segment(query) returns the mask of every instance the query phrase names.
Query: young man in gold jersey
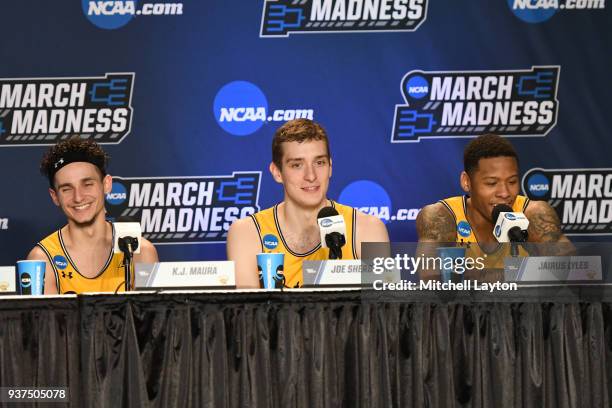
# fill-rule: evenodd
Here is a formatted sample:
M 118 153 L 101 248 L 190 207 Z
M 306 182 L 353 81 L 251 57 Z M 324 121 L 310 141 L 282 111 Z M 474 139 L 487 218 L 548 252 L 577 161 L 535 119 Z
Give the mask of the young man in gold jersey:
M 124 291 L 126 286 L 122 254 L 113 254 L 114 232 L 113 224 L 105 220 L 105 195 L 112 190 L 112 177 L 106 173 L 107 154 L 94 141 L 75 138 L 63 141 L 50 148 L 43 157 L 41 164 L 41 171 L 49 180 L 49 193 L 53 202 L 62 210 L 67 219 L 67 224 L 38 243 L 29 253 L 28 259 L 46 261 L 44 294 Z M 154 263 L 159 261 L 156 250 L 150 242 L 143 238 L 140 245 L 140 254 L 134 254 L 134 262 Z
M 554 209 L 545 201 L 531 201 L 526 197 L 519 194 L 520 185 L 518 156 L 510 142 L 501 136 L 488 134 L 472 140 L 466 147 L 464 153 L 464 169 L 460 177 L 461 187 L 467 195 L 448 198 L 424 207 L 419 214 L 416 221 L 419 242 L 426 247 L 431 246 L 425 243 L 448 243 L 455 242 L 466 246 L 470 257 L 486 256 L 485 269 L 502 269 L 504 258 L 509 255 L 507 245 L 499 245 L 493 234 L 495 220 L 491 220 L 494 206 L 504 204 L 512 208 L 513 212 L 523 212 L 529 221 L 528 234 L 528 243 L 557 243 L 556 249 L 562 252 L 569 251 L 574 248 L 561 231 L 559 219 Z M 436 271 L 422 271 L 421 279 L 437 278 Z M 553 245 L 546 248 L 554 250 Z
M 346 244 L 342 249 L 343 259 L 360 259 L 362 242 L 389 242 L 386 227 L 379 219 L 328 199 L 327 194 L 332 167 L 327 134 L 321 126 L 309 119 L 296 119 L 286 123 L 275 132 L 272 144 L 272 162 L 269 169 L 275 181 L 284 186 L 284 200 L 273 207 L 233 223 L 228 233 L 227 242 L 228 259 L 235 261 L 237 286 L 245 288 L 259 288 L 256 254 L 263 252 L 281 252 L 285 254 L 284 269 L 286 287 L 302 286 L 302 261 L 328 259 L 328 249 L 321 246 L 317 215 L 322 208 L 330 206 L 335 208 L 344 219 L 347 231 Z

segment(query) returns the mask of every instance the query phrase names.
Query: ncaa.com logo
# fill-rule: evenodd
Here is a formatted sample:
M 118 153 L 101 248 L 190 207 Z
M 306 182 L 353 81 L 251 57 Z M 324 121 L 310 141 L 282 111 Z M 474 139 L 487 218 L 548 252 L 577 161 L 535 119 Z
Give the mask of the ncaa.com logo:
M 267 234 L 267 235 L 263 237 L 263 243 L 265 247 L 266 248 L 272 250 L 277 248 L 278 244 L 278 239 L 275 235 L 271 234 Z
M 390 197 L 386 190 L 379 184 L 369 180 L 358 180 L 347 185 L 340 194 L 338 200 L 339 203 L 353 207 L 364 213 L 375 216 L 385 223 L 396 221 L 415 221 L 420 209 L 418 208 L 400 208 L 394 211 Z
M 21 285 L 24 287 L 29 287 L 31 284 L 31 279 L 30 275 L 26 272 L 21 275 Z
M 136 16 L 174 16 L 183 14 L 183 3 L 166 3 L 162 2 L 148 3 L 144 3 L 139 8 L 138 1 L 134 0 L 106 1 L 100 1 L 82 0 L 82 9 L 88 20 L 99 28 L 108 29 L 116 29 L 122 27 L 132 20 Z
M 605 9 L 605 0 L 507 0 L 508 5 L 516 17 L 527 23 L 540 23 L 548 20 L 559 11 L 567 11 L 601 9 Z
M 323 219 L 320 223 L 321 227 L 326 228 L 330 227 L 333 223 L 331 220 L 327 219 Z
M 550 189 L 550 182 L 548 178 L 542 172 L 537 172 L 532 174 L 529 178 L 527 183 L 527 187 L 528 195 L 534 198 L 540 199 L 544 197 L 549 193 Z
M 67 259 L 64 257 L 60 255 L 56 255 L 53 259 L 53 262 L 58 269 L 63 270 L 67 268 L 68 264 Z
M 127 198 L 127 191 L 124 185 L 118 182 L 114 181 L 113 180 L 111 192 L 106 195 L 106 202 L 112 205 L 121 205 Z
M 285 122 L 294 119 L 313 119 L 314 110 L 306 108 L 290 109 L 269 109 L 268 101 L 264 93 L 255 84 L 245 81 L 233 81 L 223 86 L 217 93 L 214 100 L 213 111 L 216 121 L 223 130 L 235 136 L 245 136 L 257 132 L 265 123 L 274 122 Z
M 466 238 L 470 236 L 471 234 L 471 228 L 470 224 L 466 221 L 460 221 L 458 225 L 457 226 L 457 231 L 459 235 Z

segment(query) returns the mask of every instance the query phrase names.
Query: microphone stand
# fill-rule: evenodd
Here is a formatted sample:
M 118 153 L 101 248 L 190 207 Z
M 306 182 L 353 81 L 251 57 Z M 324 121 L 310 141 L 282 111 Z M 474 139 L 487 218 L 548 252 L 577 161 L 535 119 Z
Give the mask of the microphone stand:
M 518 243 L 514 241 L 511 241 L 511 256 L 514 257 L 518 257 L 519 253 Z
M 133 237 L 120 237 L 118 240 L 118 245 L 119 249 L 123 252 L 124 256 L 123 263 L 125 274 L 125 290 L 128 291 L 132 290 L 132 276 L 134 276 L 133 253 L 138 247 L 138 239 Z
M 518 257 L 519 253 L 519 247 L 518 249 L 519 244 L 525 243 L 528 238 L 528 234 L 527 230 L 521 230 L 517 225 L 508 231 L 508 236 L 510 240 L 511 248 L 511 257 Z

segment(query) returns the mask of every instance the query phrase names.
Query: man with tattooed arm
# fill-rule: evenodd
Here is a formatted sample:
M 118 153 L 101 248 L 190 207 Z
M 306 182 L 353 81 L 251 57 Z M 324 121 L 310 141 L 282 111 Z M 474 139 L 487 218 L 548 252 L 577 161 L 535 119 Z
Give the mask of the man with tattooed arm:
M 494 134 L 487 134 L 472 140 L 466 147 L 464 153 L 464 169 L 460 177 L 461 188 L 465 191 L 466 195 L 447 198 L 426 206 L 421 211 L 416 220 L 419 243 L 421 250 L 431 253 L 436 243 L 455 243 L 466 247 L 466 257 L 484 257 L 485 270 L 466 272 L 465 279 L 492 280 L 501 280 L 504 258 L 510 255 L 509 245 L 499 244 L 493 234 L 495 222 L 492 218 L 493 207 L 499 204 L 504 204 L 512 208 L 513 212 L 523 212 L 529 221 L 528 236 L 528 243 L 547 243 L 552 245 L 536 245 L 529 247 L 529 254 L 540 252 L 545 248 L 546 255 L 557 255 L 571 253 L 574 247 L 560 229 L 560 221 L 554 209 L 545 201 L 531 201 L 526 197 L 519 194 L 520 182 L 518 156 L 510 142 L 502 137 Z M 421 279 L 437 279 L 439 271 L 426 270 L 420 272 Z M 529 255 L 522 247 L 520 256 Z

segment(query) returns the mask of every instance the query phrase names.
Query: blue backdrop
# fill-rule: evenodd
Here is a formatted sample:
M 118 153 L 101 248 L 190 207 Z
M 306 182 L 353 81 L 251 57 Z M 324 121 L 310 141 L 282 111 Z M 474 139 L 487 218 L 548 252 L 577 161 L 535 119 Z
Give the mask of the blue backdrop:
M 334 171 L 329 196 L 384 218 L 393 241 L 415 241 L 415 216 L 423 205 L 460 192 L 458 180 L 462 167 L 462 151 L 469 138 L 488 130 L 508 135 L 519 152 L 525 194 L 550 201 L 558 211 L 568 234 L 605 240 L 612 231 L 612 175 L 609 93 L 612 89 L 612 15 L 603 1 L 476 0 L 469 2 L 413 0 L 344 0 L 254 1 L 219 0 L 174 2 L 105 1 L 59 2 L 24 0 L 3 7 L 0 112 L 0 264 L 11 264 L 25 256 L 34 244 L 66 221 L 48 197 L 47 183 L 37 169 L 47 145 L 70 136 L 90 137 L 104 143 L 112 159 L 108 170 L 118 178 L 106 205 L 110 216 L 129 215 L 142 219 L 145 234 L 157 245 L 161 260 L 208 260 L 225 258 L 224 233 L 233 219 L 282 201 L 282 189 L 268 173 L 273 131 L 288 118 L 310 117 L 324 125 L 330 137 Z

